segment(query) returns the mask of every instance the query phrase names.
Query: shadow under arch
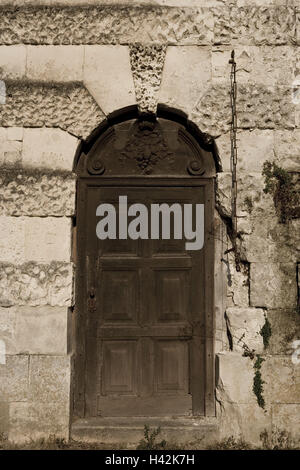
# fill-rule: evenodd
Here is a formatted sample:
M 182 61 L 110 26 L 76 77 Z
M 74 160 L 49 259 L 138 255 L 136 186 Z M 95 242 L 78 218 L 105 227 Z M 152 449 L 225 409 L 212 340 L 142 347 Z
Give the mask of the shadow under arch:
M 78 147 L 74 159 L 73 166 L 73 170 L 75 173 L 82 153 L 88 154 L 94 145 L 109 128 L 126 121 L 135 120 L 145 120 L 154 122 L 160 118 L 179 124 L 184 128 L 187 133 L 191 135 L 193 139 L 195 139 L 199 146 L 206 151 L 211 153 L 213 157 L 216 172 L 222 172 L 222 165 L 217 146 L 214 137 L 207 133 L 202 132 L 199 128 L 193 121 L 189 120 L 187 114 L 180 110 L 160 103 L 158 104 L 156 113 L 148 113 L 140 112 L 137 105 L 133 105 L 122 108 L 111 113 L 95 128 L 87 139 L 81 141 Z

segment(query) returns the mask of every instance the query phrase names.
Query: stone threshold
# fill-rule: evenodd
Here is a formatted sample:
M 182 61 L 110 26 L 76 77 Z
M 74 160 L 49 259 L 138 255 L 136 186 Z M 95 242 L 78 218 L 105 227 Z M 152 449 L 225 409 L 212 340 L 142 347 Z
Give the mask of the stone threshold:
M 181 444 L 194 442 L 204 445 L 218 438 L 218 419 L 214 417 L 142 417 L 98 417 L 78 419 L 71 425 L 70 438 L 76 441 L 105 443 L 108 444 L 119 444 L 134 445 L 138 444 L 140 440 L 144 438 L 144 426 L 148 425 L 151 431 L 160 427 L 161 431 L 156 439 L 157 443 L 164 439 L 169 443 Z

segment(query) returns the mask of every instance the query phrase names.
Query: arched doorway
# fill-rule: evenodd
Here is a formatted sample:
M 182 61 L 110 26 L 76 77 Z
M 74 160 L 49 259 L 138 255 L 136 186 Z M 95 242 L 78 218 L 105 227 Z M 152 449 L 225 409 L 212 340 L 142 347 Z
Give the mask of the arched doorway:
M 219 166 L 215 144 L 181 113 L 159 105 L 157 115 L 139 115 L 135 106 L 110 116 L 78 153 L 76 172 L 78 176 L 77 211 L 76 314 L 76 347 L 74 377 L 74 416 L 87 418 L 99 416 L 215 416 L 214 391 L 214 316 L 213 293 L 214 261 L 213 213 L 214 205 L 214 177 Z M 204 205 L 204 245 L 202 249 L 186 251 L 185 240 L 171 235 L 169 239 L 163 239 L 160 230 L 158 239 L 145 238 L 131 239 L 124 236 L 101 240 L 96 235 L 98 204 L 109 204 L 116 207 L 116 224 L 120 223 L 119 196 L 126 197 L 127 206 L 138 203 L 150 210 L 151 204 Z

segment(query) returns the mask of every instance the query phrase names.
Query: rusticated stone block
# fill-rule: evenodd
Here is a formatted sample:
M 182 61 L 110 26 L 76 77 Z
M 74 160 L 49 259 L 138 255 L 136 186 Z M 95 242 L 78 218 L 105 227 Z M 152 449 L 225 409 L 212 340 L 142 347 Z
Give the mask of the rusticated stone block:
M 296 105 L 292 103 L 290 89 L 283 87 L 267 87 L 262 85 L 250 84 L 239 84 L 237 94 L 237 105 L 238 127 L 244 129 L 254 128 L 261 129 L 285 128 L 290 129 L 295 126 L 295 113 Z M 194 120 L 201 130 L 217 136 L 230 130 L 231 115 L 230 92 L 230 87 L 223 83 L 217 84 L 213 83 L 206 92 L 199 96 L 199 100 L 191 113 L 191 119 Z
M 0 126 L 9 127 L 59 127 L 78 137 L 87 137 L 99 124 L 105 117 L 92 97 L 82 84 L 73 83 L 69 84 L 44 84 L 32 82 L 22 82 L 6 81 L 7 93 L 6 103 L 1 106 Z
M 264 381 L 264 394 L 266 405 L 269 406 L 273 403 L 298 403 L 300 395 L 300 370 L 299 365 L 293 364 L 291 356 L 268 356 L 262 365 L 261 374 Z
M 3 170 L 0 179 L 0 215 L 13 216 L 70 216 L 74 214 L 75 210 L 75 176 L 69 173 L 57 172 L 51 172 L 47 173 L 19 170 Z
M 203 132 L 207 132 L 214 136 L 218 136 L 220 134 L 228 132 L 230 129 L 231 117 L 230 94 L 230 88 L 223 85 L 212 85 L 204 94 L 199 96 L 198 104 L 195 107 L 190 116 L 190 119 L 194 121 Z
M 6 401 L 26 401 L 28 396 L 28 369 L 29 361 L 28 356 L 24 356 L 20 355 L 15 356 L 7 355 L 5 364 L 0 364 L 0 392 L 1 400 Z
M 262 263 L 257 262 L 251 263 L 250 270 L 250 302 L 251 306 L 265 307 L 270 308 L 292 308 L 296 307 L 297 297 L 296 274 L 296 264 L 288 263 Z
M 18 306 L 9 308 L 0 307 L 0 340 L 4 340 L 6 347 L 6 354 L 33 354 L 62 355 L 67 353 L 67 329 L 68 311 L 66 307 L 51 307 L 47 306 L 39 307 Z
M 265 317 L 263 309 L 255 308 L 243 308 L 233 307 L 226 309 L 227 322 L 227 326 L 231 334 L 233 350 L 240 352 L 245 352 L 245 347 L 256 351 L 256 353 L 261 353 L 264 348 L 262 335 L 259 333 L 265 322 Z
M 271 5 L 258 6 L 256 5 L 248 5 L 241 7 L 231 7 L 230 14 L 231 40 L 237 40 L 241 44 L 254 44 L 259 46 L 276 44 L 275 45 L 296 44 L 296 27 L 295 8 L 284 5 L 275 6 Z
M 22 403 L 16 402 L 10 403 L 9 410 L 9 418 L 10 422 L 8 438 L 10 442 L 19 443 L 25 442 L 30 440 L 47 439 L 51 436 L 55 436 L 56 438 L 69 439 L 69 402 L 67 401 L 52 403 L 40 403 L 35 401 L 35 402 Z
M 0 305 L 6 307 L 16 305 L 23 305 L 40 306 L 44 305 L 59 306 L 67 306 L 71 305 L 72 299 L 72 285 L 73 281 L 72 270 L 72 265 L 68 263 L 53 262 L 49 264 L 39 264 L 31 262 L 20 265 L 4 264 L 2 263 L 0 267 Z
M 22 165 L 25 167 L 54 170 L 72 171 L 75 154 L 79 142 L 77 138 L 60 129 L 40 128 L 36 128 L 32 129 L 24 129 L 22 156 Z
M 252 84 L 246 85 L 241 84 L 238 88 L 237 108 L 238 122 L 238 126 L 242 128 L 256 128 L 260 129 L 281 128 L 293 128 L 295 125 L 295 106 L 292 102 L 290 88 L 282 87 L 268 87 L 261 85 Z
M 209 44 L 213 39 L 213 12 L 207 8 L 174 8 L 144 5 L 140 7 L 121 5 L 101 6 L 96 7 L 84 6 L 71 8 L 65 7 L 28 7 L 17 9 L 13 7 L 1 7 L 2 27 L 2 33 L 0 37 L 0 44 L 16 44 L 20 43 L 33 44 L 107 44 L 152 42 L 194 44 Z
M 40 356 L 36 355 L 31 357 L 29 375 L 29 401 L 44 403 L 62 402 L 66 403 L 69 399 L 70 389 L 70 356 Z
M 158 93 L 161 82 L 162 72 L 164 65 L 166 53 L 166 45 L 147 45 L 137 44 L 130 47 L 130 51 L 131 67 L 135 86 L 136 100 L 141 111 L 145 111 L 156 112 Z

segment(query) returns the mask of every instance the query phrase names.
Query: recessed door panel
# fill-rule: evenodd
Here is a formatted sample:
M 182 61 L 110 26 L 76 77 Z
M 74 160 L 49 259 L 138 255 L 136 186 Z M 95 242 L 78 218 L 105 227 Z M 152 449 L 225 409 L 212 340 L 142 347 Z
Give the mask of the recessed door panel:
M 205 411 L 205 369 L 206 281 L 205 246 L 201 251 L 186 250 L 185 239 L 175 239 L 172 229 L 170 240 L 160 238 L 156 241 L 149 238 L 134 240 L 98 240 L 95 231 L 99 218 L 95 215 L 99 203 L 114 203 L 118 214 L 118 195 L 127 195 L 128 204 L 139 202 L 147 208 L 150 222 L 151 204 L 178 202 L 183 209 L 184 204 L 207 204 L 206 186 L 200 183 L 199 187 L 171 186 L 128 186 L 86 187 L 88 204 L 85 235 L 86 245 L 86 312 L 89 344 L 87 350 L 85 399 L 87 404 L 85 416 L 122 416 L 203 415 Z

